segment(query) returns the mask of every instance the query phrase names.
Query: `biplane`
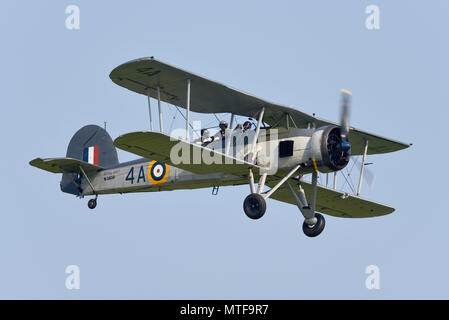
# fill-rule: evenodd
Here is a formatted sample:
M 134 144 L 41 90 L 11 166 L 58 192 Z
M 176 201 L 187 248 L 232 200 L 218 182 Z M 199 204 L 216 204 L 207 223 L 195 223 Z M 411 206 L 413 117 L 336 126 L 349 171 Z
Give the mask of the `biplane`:
M 81 197 L 95 196 L 88 201 L 88 208 L 95 209 L 99 195 L 121 193 L 162 191 L 205 188 L 213 188 L 213 194 L 220 186 L 249 185 L 249 192 L 243 203 L 244 212 L 250 219 L 260 219 L 266 211 L 266 199 L 272 199 L 296 205 L 304 218 L 302 229 L 306 236 L 315 237 L 323 231 L 326 221 L 321 213 L 337 217 L 350 218 L 376 217 L 392 213 L 395 208 L 362 198 L 360 194 L 367 155 L 388 153 L 407 148 L 409 144 L 386 138 L 354 128 L 349 125 L 349 114 L 352 94 L 347 90 L 341 91 L 341 122 L 337 123 L 321 119 L 293 108 L 270 102 L 149 57 L 133 60 L 116 67 L 110 74 L 111 80 L 118 85 L 147 97 L 150 117 L 150 130 L 127 133 L 118 137 L 113 141 L 105 129 L 96 125 L 85 126 L 75 133 L 68 146 L 66 158 L 35 158 L 29 165 L 54 173 L 62 174 L 60 185 L 61 191 Z M 190 120 L 191 112 L 215 114 L 224 113 L 230 115 L 230 125 L 214 139 L 203 140 L 202 136 L 195 140 L 190 136 L 194 131 Z M 353 195 L 336 189 L 336 174 L 348 165 L 351 156 L 363 156 L 357 192 Z M 163 131 L 161 101 L 185 110 L 185 127 L 178 136 Z M 142 158 L 123 163 L 119 163 L 116 148 L 135 154 Z M 334 188 L 318 184 L 318 173 L 334 174 Z M 158 104 L 159 130 L 154 130 L 150 98 L 156 99 Z M 252 120 L 249 128 L 234 127 L 235 116 L 242 116 Z M 311 175 L 310 181 L 304 180 L 303 175 Z

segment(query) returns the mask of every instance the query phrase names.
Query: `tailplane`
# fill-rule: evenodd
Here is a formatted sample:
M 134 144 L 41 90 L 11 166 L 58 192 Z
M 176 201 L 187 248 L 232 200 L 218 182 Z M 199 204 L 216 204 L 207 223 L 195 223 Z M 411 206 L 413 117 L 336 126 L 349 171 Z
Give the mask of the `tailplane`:
M 45 159 L 37 158 L 31 161 L 29 164 L 44 170 L 55 173 L 63 173 L 60 187 L 63 192 L 78 195 L 81 193 L 79 186 L 81 178 L 81 169 L 86 172 L 98 171 L 107 168 L 113 167 L 119 164 L 117 153 L 116 149 L 110 136 L 106 130 L 96 125 L 87 125 L 76 132 L 70 141 L 67 150 L 66 158 L 55 158 Z

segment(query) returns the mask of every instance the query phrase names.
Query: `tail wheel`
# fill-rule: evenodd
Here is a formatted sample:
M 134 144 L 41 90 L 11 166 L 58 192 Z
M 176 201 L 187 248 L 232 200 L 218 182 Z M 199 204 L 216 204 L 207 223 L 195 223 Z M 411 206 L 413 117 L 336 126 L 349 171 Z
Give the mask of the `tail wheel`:
M 315 237 L 319 235 L 324 229 L 325 225 L 325 221 L 324 216 L 318 213 L 315 213 L 315 217 L 317 218 L 317 222 L 312 226 L 309 226 L 304 220 L 303 227 L 303 231 L 306 236 L 311 237 Z
M 97 200 L 95 199 L 90 199 L 88 202 L 88 206 L 90 209 L 94 209 L 97 205 Z
M 254 193 L 249 195 L 245 198 L 243 206 L 245 214 L 250 218 L 253 219 L 260 219 L 264 214 L 266 210 L 266 202 L 264 198 L 259 194 Z

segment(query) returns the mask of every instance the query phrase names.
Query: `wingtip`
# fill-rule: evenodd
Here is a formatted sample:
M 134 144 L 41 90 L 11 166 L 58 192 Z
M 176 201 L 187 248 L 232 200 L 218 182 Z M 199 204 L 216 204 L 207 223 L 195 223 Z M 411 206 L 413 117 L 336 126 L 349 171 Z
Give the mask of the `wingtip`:
M 38 162 L 41 162 L 42 160 L 43 159 L 39 157 L 34 159 L 33 158 L 30 162 L 29 160 L 29 165 L 34 166 L 36 166 L 34 165 Z

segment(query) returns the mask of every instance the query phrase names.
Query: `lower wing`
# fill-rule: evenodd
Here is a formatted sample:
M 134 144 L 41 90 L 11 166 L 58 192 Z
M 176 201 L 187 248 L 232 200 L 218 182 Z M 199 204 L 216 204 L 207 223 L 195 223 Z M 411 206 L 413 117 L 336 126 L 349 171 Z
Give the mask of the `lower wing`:
M 165 162 L 171 165 L 194 173 L 203 174 L 220 172 L 237 175 L 247 175 L 249 168 L 261 169 L 258 166 L 233 157 L 228 156 L 220 152 L 178 139 L 162 133 L 145 131 L 146 132 L 134 132 L 123 135 L 114 140 L 114 145 L 118 148 L 130 152 L 149 159 Z M 177 151 L 181 151 L 181 156 Z
M 315 211 L 337 217 L 350 218 L 360 218 L 373 217 L 385 215 L 392 213 L 395 209 L 389 206 L 368 200 L 336 190 L 327 188 L 322 186 L 317 186 L 316 206 Z M 296 204 L 286 187 L 282 186 L 270 197 L 273 199 L 292 204 Z M 305 192 L 308 199 L 309 199 L 312 187 L 310 183 L 301 180 L 301 185 Z M 277 181 L 271 181 L 266 184 L 269 186 L 274 186 Z M 298 183 L 298 181 L 293 179 L 288 180 L 292 185 Z

